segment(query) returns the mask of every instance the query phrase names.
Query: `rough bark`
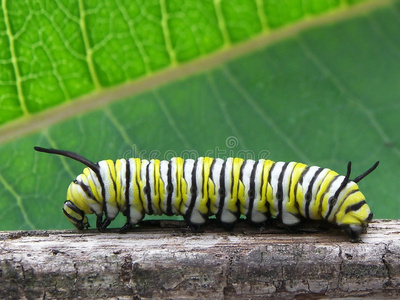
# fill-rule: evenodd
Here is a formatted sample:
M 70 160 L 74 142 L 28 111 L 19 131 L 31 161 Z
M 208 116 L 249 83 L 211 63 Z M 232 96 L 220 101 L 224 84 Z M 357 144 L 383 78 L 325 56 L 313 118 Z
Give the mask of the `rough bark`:
M 179 298 L 246 299 L 285 298 L 308 299 L 325 297 L 340 297 L 395 298 L 400 296 L 400 221 L 378 220 L 370 224 L 367 234 L 362 236 L 363 243 L 350 243 L 346 235 L 333 228 L 323 230 L 312 225 L 292 234 L 276 227 L 261 231 L 244 224 L 238 224 L 233 232 L 226 232 L 212 225 L 205 228 L 205 233 L 191 233 L 181 223 L 176 227 L 144 225 L 126 234 L 118 234 L 114 229 L 107 233 L 67 231 L 25 231 L 0 233 L 0 295 L 0 299 L 74 298 L 78 297 L 95 299 L 102 298 L 129 299 L 152 298 Z M 167 222 L 160 225 L 175 224 Z

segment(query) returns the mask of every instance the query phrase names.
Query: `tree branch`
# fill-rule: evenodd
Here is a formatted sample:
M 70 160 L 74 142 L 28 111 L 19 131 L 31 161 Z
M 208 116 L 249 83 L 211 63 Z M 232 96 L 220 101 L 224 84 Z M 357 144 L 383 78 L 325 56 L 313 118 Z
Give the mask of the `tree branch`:
M 362 236 L 363 243 L 350 243 L 346 235 L 335 229 L 322 230 L 314 225 L 303 228 L 294 234 L 275 227 L 261 231 L 244 223 L 238 224 L 233 232 L 226 232 L 213 225 L 206 227 L 204 233 L 190 233 L 181 222 L 161 222 L 162 227 L 153 225 L 150 221 L 126 234 L 118 234 L 115 229 L 102 234 L 92 230 L 83 232 L 71 231 L 34 231 L 0 232 L 1 285 L 0 299 L 17 298 L 73 298 L 78 297 L 95 299 L 117 297 L 125 299 L 140 298 L 256 298 L 319 297 L 323 295 L 334 297 L 346 296 L 392 298 L 400 295 L 400 220 L 378 220 L 371 223 L 367 234 Z

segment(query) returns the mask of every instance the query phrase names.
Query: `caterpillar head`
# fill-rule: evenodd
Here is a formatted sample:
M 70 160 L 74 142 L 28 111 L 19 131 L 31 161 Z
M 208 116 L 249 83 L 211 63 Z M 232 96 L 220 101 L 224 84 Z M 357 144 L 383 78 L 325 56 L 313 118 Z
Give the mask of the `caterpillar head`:
M 74 202 L 70 200 L 66 200 L 68 201 L 65 201 L 63 207 L 63 211 L 68 220 L 79 230 L 81 230 L 86 229 L 90 227 L 90 225 L 86 216 L 83 210 L 79 209 L 74 203 Z
M 90 227 L 86 214 L 96 214 L 98 218 L 98 222 L 101 222 L 102 212 L 102 198 L 96 189 L 96 185 L 90 185 L 88 180 L 93 180 L 93 178 L 100 177 L 100 171 L 98 165 L 75 153 L 62 150 L 49 149 L 38 147 L 33 147 L 36 151 L 60 155 L 68 157 L 78 161 L 88 166 L 68 187 L 67 195 L 67 199 L 64 203 L 63 207 L 63 211 L 68 220 L 78 229 L 82 230 Z
M 334 216 L 332 211 L 331 217 L 334 217 L 335 223 L 344 229 L 346 233 L 350 236 L 351 242 L 356 242 L 360 241 L 360 234 L 365 232 L 369 222 L 373 219 L 373 214 L 370 209 L 365 200 L 365 196 L 359 190 L 357 183 L 373 171 L 378 166 L 379 162 L 377 162 L 368 170 L 354 179 L 353 180 L 349 180 L 351 168 L 351 162 L 349 162 L 346 176 L 344 178 L 341 184 L 331 199 L 337 203 L 333 206 Z

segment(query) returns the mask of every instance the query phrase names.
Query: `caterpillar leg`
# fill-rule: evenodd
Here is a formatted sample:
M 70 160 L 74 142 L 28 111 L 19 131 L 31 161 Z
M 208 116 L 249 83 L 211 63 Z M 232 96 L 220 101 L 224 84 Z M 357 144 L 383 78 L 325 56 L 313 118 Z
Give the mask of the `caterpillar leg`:
M 126 223 L 123 227 L 120 228 L 119 232 L 120 234 L 124 234 L 131 229 L 132 229 L 133 226 L 132 225 L 128 219 Z
M 102 215 L 97 215 L 96 218 L 96 227 L 100 233 L 102 230 L 102 223 L 103 225 Z
M 344 231 L 348 234 L 350 238 L 350 242 L 355 243 L 361 242 L 360 234 L 364 232 L 366 228 L 360 225 L 343 225 L 342 227 Z
M 299 217 L 291 213 L 284 211 L 283 211 L 281 216 L 281 220 L 280 221 L 285 225 L 292 228 L 300 224 L 301 220 Z
M 220 222 L 221 225 L 225 231 L 233 231 L 235 223 L 230 223 Z
M 192 219 L 190 214 L 186 214 L 183 216 L 186 223 L 190 228 L 192 232 L 196 233 L 200 233 L 203 232 L 203 231 L 201 227 L 205 222 L 204 218 L 203 221 L 200 223 L 195 223 L 190 220 Z
M 98 230 L 102 232 L 103 232 L 110 224 L 112 220 L 111 220 L 107 218 L 102 222 L 100 229 Z

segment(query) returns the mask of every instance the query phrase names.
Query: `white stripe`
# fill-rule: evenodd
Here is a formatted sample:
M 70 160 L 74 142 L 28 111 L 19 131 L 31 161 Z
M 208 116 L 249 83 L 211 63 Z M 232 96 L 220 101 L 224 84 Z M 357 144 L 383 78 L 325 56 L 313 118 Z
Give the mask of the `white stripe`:
M 305 217 L 306 215 L 306 204 L 305 197 L 312 179 L 319 168 L 320 167 L 315 166 L 311 166 L 308 171 L 303 178 L 302 186 L 303 196 L 304 197 L 303 201 L 303 205 L 300 207 L 299 207 L 301 215 Z M 314 195 L 311 195 L 311 200 L 313 196 Z
M 316 197 L 319 185 L 326 175 L 330 170 L 328 169 L 323 169 L 317 177 L 313 185 L 312 191 L 311 200 L 309 208 L 309 215 L 310 219 L 315 220 L 320 220 L 322 217 L 318 214 L 314 214 L 312 211 L 312 206 L 315 205 L 316 205 Z
M 149 178 L 150 197 L 152 204 L 151 202 L 151 206 L 153 210 L 153 214 L 158 214 L 158 210 L 155 206 L 154 202 L 155 194 L 154 173 L 155 165 L 154 159 L 152 159 L 151 161 L 150 159 L 149 172 L 148 176 Z
M 144 214 L 143 211 L 139 211 L 133 207 L 133 202 L 140 201 L 140 199 L 134 199 L 134 189 L 138 189 L 139 188 L 136 176 L 136 168 L 135 159 L 130 158 L 129 160 L 130 170 L 130 184 L 129 195 L 130 215 L 130 224 L 133 225 L 137 224 L 138 222 L 142 220 Z
M 128 199 L 125 199 L 126 183 L 126 160 L 124 159 L 119 159 L 120 163 L 120 170 L 116 170 L 117 174 L 119 174 L 120 187 L 120 191 L 119 192 L 121 196 L 121 199 L 119 200 L 119 204 L 125 202 L 125 206 L 120 208 L 123 213 L 127 207 L 128 203 Z
M 252 170 L 253 170 L 253 167 L 256 162 L 253 160 L 247 160 L 243 163 L 245 164 L 243 168 L 242 169 L 242 182 L 244 186 L 245 192 L 245 203 L 244 207 L 240 202 L 240 205 L 241 211 L 244 211 L 243 214 L 246 215 L 248 211 L 250 198 L 249 197 L 248 193 L 250 189 L 250 186 L 251 182 L 250 182 Z
M 219 199 L 220 177 L 222 166 L 224 162 L 224 160 L 219 158 L 217 158 L 213 161 L 215 161 L 212 171 L 212 175 L 211 180 L 213 181 L 215 188 L 215 194 L 216 200 L 214 205 L 213 203 L 213 211 L 217 212 L 219 207 Z
M 333 220 L 335 213 L 339 208 L 340 204 L 342 203 L 344 199 L 343 198 L 348 191 L 348 189 L 357 184 L 352 181 L 350 181 L 342 190 L 339 194 L 336 203 L 333 208 L 328 218 L 328 222 L 333 222 Z M 335 194 L 338 189 L 343 181 L 344 177 L 346 176 L 339 176 L 339 177 L 334 183 L 332 189 L 330 189 L 329 195 L 328 199 Z M 329 211 L 329 207 L 326 212 L 322 215 L 326 216 L 327 211 Z
M 284 162 L 276 162 L 274 166 L 273 167 L 272 172 L 270 172 L 270 181 L 272 189 L 273 203 L 272 207 L 270 207 L 270 211 L 272 216 L 276 217 L 279 212 L 278 211 L 278 201 L 276 195 L 276 194 L 278 190 L 278 185 L 279 175 L 281 174 L 283 165 L 286 163 Z
M 163 199 L 160 199 L 160 207 L 163 213 L 166 213 L 167 207 L 167 203 L 168 193 L 167 189 L 168 181 L 168 166 L 169 162 L 165 160 L 162 160 L 160 163 L 160 176 L 163 183 L 164 197 Z
M 225 172 L 224 176 L 225 178 L 225 196 L 224 203 L 223 207 L 220 207 L 219 210 L 221 210 L 221 221 L 225 223 L 230 224 L 234 223 L 237 219 L 235 214 L 228 210 L 226 205 L 225 205 L 230 198 L 231 200 L 231 186 L 232 180 L 233 158 L 229 157 L 226 161 Z
M 170 160 L 171 162 L 171 180 L 173 189 L 172 194 L 172 199 L 171 203 L 172 213 L 176 215 L 177 214 L 179 214 L 174 204 L 176 198 L 177 192 L 177 169 L 176 158 L 174 157 Z
M 198 225 L 205 223 L 205 219 L 201 214 L 199 210 L 200 201 L 202 197 L 203 179 L 203 166 L 204 158 L 200 156 L 197 160 L 196 171 L 196 186 L 197 190 L 195 202 L 190 218 L 190 222 L 191 222 Z
M 283 192 L 282 199 L 282 213 L 281 217 L 282 219 L 282 223 L 290 226 L 296 224 L 300 222 L 300 221 L 301 220 L 291 213 L 290 214 L 287 210 L 287 205 L 290 199 L 289 200 L 290 193 L 289 186 L 291 179 L 292 172 L 297 163 L 295 162 L 290 162 L 287 166 L 287 167 L 283 176 L 282 187 L 282 194 Z
M 110 205 L 109 203 L 111 199 L 110 190 L 114 188 L 114 184 L 112 180 L 109 168 L 107 163 L 105 160 L 98 162 L 101 177 L 103 181 L 104 187 L 105 202 L 107 213 L 106 217 L 110 220 L 112 220 L 115 218 L 119 211 L 117 206 Z
M 258 211 L 257 208 L 258 203 L 261 199 L 261 191 L 262 177 L 262 173 L 265 161 L 264 159 L 260 159 L 256 168 L 255 179 L 255 195 L 254 202 L 251 215 L 251 221 L 255 223 L 261 223 L 267 220 L 267 216 L 265 214 Z

